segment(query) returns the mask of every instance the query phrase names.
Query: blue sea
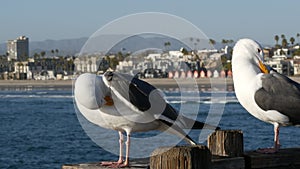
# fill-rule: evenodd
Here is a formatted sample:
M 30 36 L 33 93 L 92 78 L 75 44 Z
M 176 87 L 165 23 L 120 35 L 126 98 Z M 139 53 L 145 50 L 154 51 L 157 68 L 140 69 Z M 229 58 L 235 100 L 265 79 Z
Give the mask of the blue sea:
M 8 168 L 12 169 L 19 168 L 46 169 L 61 168 L 62 164 L 93 162 L 108 160 L 117 160 L 118 156 L 107 148 L 99 146 L 99 142 L 103 144 L 113 144 L 117 149 L 118 143 L 118 135 L 116 131 L 105 130 L 107 135 L 112 134 L 114 138 L 109 138 L 105 135 L 98 135 L 97 141 L 90 138 L 82 126 L 85 122 L 79 121 L 73 101 L 72 88 L 57 87 L 53 88 L 27 87 L 2 87 L 0 90 L 0 168 L 4 169 Z M 252 150 L 262 147 L 269 147 L 273 145 L 273 126 L 257 120 L 245 111 L 236 99 L 234 91 L 230 90 L 216 92 L 206 88 L 202 88 L 196 96 L 194 92 L 187 91 L 183 94 L 179 91 L 175 89 L 163 89 L 165 96 L 169 103 L 189 116 L 194 115 L 201 121 L 208 120 L 208 113 L 213 110 L 211 115 L 212 119 L 219 119 L 219 126 L 223 129 L 239 129 L 243 131 L 244 137 L 244 146 L 245 150 Z M 293 127 L 282 127 L 280 135 L 281 143 L 283 148 L 292 147 L 300 147 L 300 135 L 299 128 Z M 139 144 L 135 145 L 147 152 L 151 152 L 156 148 L 160 146 L 159 142 L 151 142 L 151 146 L 139 147 Z M 140 138 L 145 138 L 160 134 L 156 132 L 145 132 L 147 133 L 133 134 L 133 137 Z M 205 140 L 199 138 L 199 131 L 192 131 L 188 134 L 194 139 L 201 142 L 202 144 L 206 144 Z M 223 99 L 212 99 L 212 96 L 217 97 L 223 97 Z M 104 130 L 94 126 L 92 126 L 100 131 Z M 195 114 L 195 107 L 199 107 L 198 108 Z M 162 136 L 161 140 L 165 140 Z

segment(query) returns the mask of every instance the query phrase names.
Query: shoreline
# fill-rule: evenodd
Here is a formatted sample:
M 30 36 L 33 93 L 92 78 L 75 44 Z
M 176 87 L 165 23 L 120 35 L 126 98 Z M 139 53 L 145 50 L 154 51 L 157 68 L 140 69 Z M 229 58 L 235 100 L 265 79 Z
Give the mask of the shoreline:
M 233 78 L 209 78 L 189 79 L 175 79 L 162 78 L 158 78 L 154 79 L 140 79 L 147 82 L 157 87 L 180 87 L 178 86 L 187 87 L 196 85 L 201 86 L 205 85 L 206 86 L 211 86 L 211 84 L 224 84 L 231 85 L 233 84 L 232 79 Z M 0 80 L 0 87 L 72 87 L 74 80 Z
M 35 87 L 72 87 L 73 81 L 74 80 L 0 80 L 0 87 Z
M 187 87 L 197 85 L 200 87 L 207 86 L 205 87 L 210 87 L 216 85 L 233 86 L 233 82 L 232 78 L 209 78 L 187 79 L 179 79 L 181 78 L 175 79 L 161 78 L 158 78 L 154 79 L 141 79 L 159 88 L 160 87 L 180 87 L 178 86 Z M 0 80 L 0 87 L 72 87 L 74 80 Z M 300 77 L 289 77 L 293 80 L 299 83 L 300 83 Z

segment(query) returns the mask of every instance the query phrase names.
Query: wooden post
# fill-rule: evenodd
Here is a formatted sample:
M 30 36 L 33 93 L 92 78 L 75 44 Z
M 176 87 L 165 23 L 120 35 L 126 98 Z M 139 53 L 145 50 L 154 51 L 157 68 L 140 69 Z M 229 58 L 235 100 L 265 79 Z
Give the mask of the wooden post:
M 244 148 L 243 147 L 243 134 L 241 130 L 218 130 L 210 135 L 208 138 L 208 147 L 212 154 L 213 155 L 229 157 L 239 157 L 243 155 Z
M 198 145 L 196 146 L 185 146 L 167 147 L 163 147 L 159 148 L 152 152 L 150 159 L 150 169 L 199 169 L 197 168 L 206 169 L 211 169 L 211 154 L 206 146 Z
M 246 169 L 262 169 L 266 168 L 271 169 L 299 169 L 300 167 L 300 148 L 288 148 L 284 149 L 278 149 L 280 150 L 276 153 L 272 154 L 267 154 L 259 153 L 254 151 L 248 152 L 245 153 Z

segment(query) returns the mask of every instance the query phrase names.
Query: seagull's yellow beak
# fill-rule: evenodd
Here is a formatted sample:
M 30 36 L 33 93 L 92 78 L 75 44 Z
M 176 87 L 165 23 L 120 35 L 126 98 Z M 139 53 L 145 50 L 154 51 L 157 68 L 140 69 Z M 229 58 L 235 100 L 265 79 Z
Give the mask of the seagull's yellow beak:
M 105 105 L 110 106 L 114 105 L 113 99 L 109 96 L 105 96 L 104 99 L 106 101 Z
M 262 63 L 262 61 L 259 61 L 259 67 L 262 73 L 268 74 L 269 72 L 269 71 L 265 64 Z

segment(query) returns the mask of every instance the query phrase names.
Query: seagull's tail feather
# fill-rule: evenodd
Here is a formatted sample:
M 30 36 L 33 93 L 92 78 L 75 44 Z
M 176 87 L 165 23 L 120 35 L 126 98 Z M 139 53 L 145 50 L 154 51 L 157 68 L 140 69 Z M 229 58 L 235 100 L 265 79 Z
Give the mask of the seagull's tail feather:
M 195 120 L 188 118 L 184 116 L 180 116 L 181 119 L 184 123 L 184 125 L 180 127 L 184 129 L 203 129 L 216 130 L 220 130 L 220 127 L 208 124 Z
M 171 123 L 164 120 L 160 120 L 162 119 L 159 120 L 162 122 L 161 130 L 166 131 L 169 133 L 176 135 L 183 139 L 188 143 L 191 145 L 197 145 L 197 143 L 184 132 L 178 125 L 174 124 Z

